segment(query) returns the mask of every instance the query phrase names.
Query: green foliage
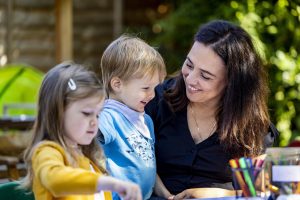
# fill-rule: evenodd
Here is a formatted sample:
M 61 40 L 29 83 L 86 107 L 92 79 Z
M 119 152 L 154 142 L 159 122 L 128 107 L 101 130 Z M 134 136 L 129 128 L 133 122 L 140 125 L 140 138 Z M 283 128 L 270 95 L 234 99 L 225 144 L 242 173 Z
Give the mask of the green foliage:
M 159 46 L 161 48 L 159 50 L 166 61 L 168 72 L 171 73 L 179 69 L 181 66 L 193 42 L 194 35 L 198 29 L 201 24 L 213 19 L 232 19 L 234 16 L 234 12 L 230 7 L 230 0 L 223 0 L 222 3 L 216 1 L 212 1 L 208 2 L 204 0 L 198 0 L 180 1 L 180 0 L 175 3 L 178 7 L 175 6 L 173 12 L 166 18 L 160 21 L 156 22 L 156 26 L 162 27 L 162 32 L 156 36 L 154 40 L 150 42 L 155 46 Z
M 162 31 L 150 42 L 155 46 L 160 46 L 159 50 L 165 59 L 169 73 L 176 71 L 180 68 L 186 56 L 193 41 L 193 36 L 200 25 L 213 19 L 225 19 L 239 24 L 249 32 L 254 39 L 257 48 L 265 62 L 265 65 L 268 71 L 270 84 L 270 94 L 269 103 L 270 113 L 272 120 L 281 133 L 279 145 L 282 146 L 288 145 L 289 141 L 300 135 L 300 114 L 300 99 L 300 15 L 300 2 L 289 0 L 266 0 L 262 1 L 252 0 L 236 1 L 224 0 L 216 1 L 194 0 L 184 1 L 178 0 L 173 2 L 174 7 L 171 13 L 165 19 L 155 22 L 155 26 L 159 26 Z

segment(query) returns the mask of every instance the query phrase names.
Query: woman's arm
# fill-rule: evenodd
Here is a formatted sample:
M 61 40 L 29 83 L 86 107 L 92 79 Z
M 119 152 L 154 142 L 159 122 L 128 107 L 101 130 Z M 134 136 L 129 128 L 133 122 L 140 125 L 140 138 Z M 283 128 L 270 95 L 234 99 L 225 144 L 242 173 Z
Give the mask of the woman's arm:
M 174 196 L 174 200 L 180 199 L 195 198 L 211 198 L 216 197 L 235 196 L 235 194 L 236 194 L 234 190 L 230 190 L 218 188 L 190 188 L 192 189 L 187 189 L 180 193 Z
M 162 181 L 158 175 L 156 175 L 156 180 L 154 190 L 154 192 L 157 196 L 162 197 L 168 199 L 173 199 L 174 195 L 171 194 L 165 186 Z
M 176 195 L 175 195 L 174 199 L 178 199 L 195 198 L 212 198 L 230 196 L 234 196 L 236 195 L 235 190 L 230 190 L 219 188 L 190 188 L 192 189 L 187 189 Z M 255 159 L 258 159 L 263 160 L 266 158 L 266 154 L 262 154 L 262 155 L 255 157 Z

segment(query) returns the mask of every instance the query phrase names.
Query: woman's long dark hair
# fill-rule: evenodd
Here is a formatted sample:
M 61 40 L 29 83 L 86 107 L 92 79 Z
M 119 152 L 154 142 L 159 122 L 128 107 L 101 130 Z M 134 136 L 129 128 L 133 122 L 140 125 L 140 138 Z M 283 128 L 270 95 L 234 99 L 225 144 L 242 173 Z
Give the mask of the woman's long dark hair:
M 248 33 L 240 27 L 226 21 L 220 20 L 216 20 L 201 26 L 195 37 L 194 42 L 199 42 L 212 49 L 224 62 L 227 72 L 227 76 L 228 84 L 220 101 L 217 115 L 218 127 L 217 131 L 221 142 L 227 151 L 231 153 L 232 157 L 245 156 L 255 156 L 261 154 L 263 149 L 263 139 L 268 130 L 269 124 L 269 117 L 267 109 L 267 105 L 268 87 L 266 81 L 266 76 L 261 59 L 256 50 Z M 171 107 L 175 112 L 183 110 L 189 102 L 185 92 L 185 84 L 181 72 L 176 78 L 176 82 L 175 86 L 164 94 Z

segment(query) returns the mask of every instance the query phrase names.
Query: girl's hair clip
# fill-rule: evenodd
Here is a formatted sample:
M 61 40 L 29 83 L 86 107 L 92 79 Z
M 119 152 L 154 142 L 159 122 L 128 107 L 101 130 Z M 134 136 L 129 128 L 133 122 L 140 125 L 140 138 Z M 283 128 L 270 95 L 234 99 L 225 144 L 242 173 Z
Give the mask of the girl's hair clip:
M 71 77 L 68 82 L 68 85 L 71 90 L 76 90 L 77 87 L 73 79 Z

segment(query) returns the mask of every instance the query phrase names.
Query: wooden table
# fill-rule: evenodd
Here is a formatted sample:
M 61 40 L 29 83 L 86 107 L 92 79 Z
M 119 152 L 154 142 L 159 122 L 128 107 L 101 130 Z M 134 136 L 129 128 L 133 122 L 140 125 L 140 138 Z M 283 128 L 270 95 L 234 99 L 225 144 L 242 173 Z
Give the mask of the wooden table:
M 0 118 L 0 129 L 4 130 L 28 130 L 32 128 L 34 122 L 34 118 L 32 117 L 27 117 L 23 119 L 21 117 L 15 118 L 11 117 L 9 118 Z
M 23 176 L 26 170 L 24 169 L 18 169 L 18 165 L 23 162 L 20 154 L 26 146 L 26 144 L 20 144 L 20 140 L 25 142 L 24 136 L 27 140 L 30 136 L 28 132 L 32 127 L 34 123 L 34 117 L 25 117 L 19 116 L 21 117 L 12 117 L 0 118 L 0 129 L 4 133 L 0 136 L 0 140 L 6 144 L 4 145 L 2 144 L 3 150 L 7 150 L 7 152 L 0 152 L 0 165 L 6 166 L 7 171 L 0 171 L 0 178 L 7 178 L 11 180 L 18 180 L 22 176 Z M 14 131 L 18 133 L 10 137 L 10 131 Z M 15 139 L 19 140 L 10 145 L 10 141 L 17 140 Z

